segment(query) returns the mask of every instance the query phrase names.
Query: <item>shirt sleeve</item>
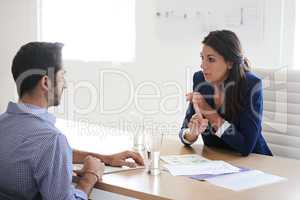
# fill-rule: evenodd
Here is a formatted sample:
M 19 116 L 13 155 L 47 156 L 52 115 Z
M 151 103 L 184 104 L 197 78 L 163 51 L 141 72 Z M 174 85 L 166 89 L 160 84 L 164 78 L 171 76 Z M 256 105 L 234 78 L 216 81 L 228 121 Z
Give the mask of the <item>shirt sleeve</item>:
M 65 136 L 61 134 L 52 134 L 52 135 L 45 137 L 41 139 L 40 145 L 38 145 L 38 153 L 34 157 L 33 162 L 34 170 L 33 174 L 41 195 L 44 200 L 87 200 L 87 194 L 80 190 L 76 189 L 72 184 L 72 150 L 69 145 Z
M 222 137 L 222 136 L 231 125 L 228 121 L 225 120 L 223 123 L 218 129 L 215 133 L 216 136 L 220 138 Z

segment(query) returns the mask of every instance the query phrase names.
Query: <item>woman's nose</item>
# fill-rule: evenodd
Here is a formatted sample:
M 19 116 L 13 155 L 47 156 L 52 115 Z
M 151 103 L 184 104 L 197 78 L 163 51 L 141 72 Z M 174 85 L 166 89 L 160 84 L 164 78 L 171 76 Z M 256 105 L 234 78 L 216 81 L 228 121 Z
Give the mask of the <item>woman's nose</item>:
M 207 67 L 207 66 L 203 61 L 200 66 L 201 69 L 206 69 Z

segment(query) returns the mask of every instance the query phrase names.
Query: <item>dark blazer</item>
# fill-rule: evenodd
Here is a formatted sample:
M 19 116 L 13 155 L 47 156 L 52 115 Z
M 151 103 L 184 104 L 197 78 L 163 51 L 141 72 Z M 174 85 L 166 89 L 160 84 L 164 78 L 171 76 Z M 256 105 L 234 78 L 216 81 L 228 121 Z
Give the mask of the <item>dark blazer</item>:
M 240 153 L 241 155 L 246 156 L 251 153 L 255 153 L 267 155 L 272 155 L 272 154 L 266 143 L 266 142 L 261 133 L 262 129 L 261 121 L 263 109 L 262 80 L 250 72 L 246 72 L 246 77 L 247 89 L 244 94 L 244 102 L 243 100 L 244 109 L 235 120 L 226 119 L 224 114 L 222 112 L 222 108 L 217 111 L 223 118 L 231 124 L 229 128 L 224 131 L 223 135 L 219 137 L 213 134 L 210 125 L 201 136 L 205 145 L 209 146 L 218 147 L 235 151 Z M 197 71 L 193 77 L 193 90 L 198 92 L 203 95 L 207 103 L 213 108 L 215 107 L 213 98 L 209 98 L 209 96 L 214 94 L 214 90 L 204 78 L 202 71 Z M 190 103 L 181 129 L 179 133 L 180 140 L 186 145 L 189 145 L 182 140 L 183 130 L 187 128 L 190 119 L 195 113 L 192 103 Z

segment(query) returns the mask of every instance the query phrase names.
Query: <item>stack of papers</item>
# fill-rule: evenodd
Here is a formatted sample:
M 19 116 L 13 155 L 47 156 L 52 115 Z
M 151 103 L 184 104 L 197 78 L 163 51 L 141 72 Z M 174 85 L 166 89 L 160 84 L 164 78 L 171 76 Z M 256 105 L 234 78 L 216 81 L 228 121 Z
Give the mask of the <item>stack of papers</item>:
M 219 176 L 232 174 L 237 172 L 232 172 L 232 173 L 216 174 L 205 174 L 193 175 L 189 177 L 196 180 L 207 180 L 207 179 Z M 251 169 L 243 167 L 238 167 L 239 169 L 239 173 L 242 172 L 251 170 Z
M 186 155 L 177 155 L 163 156 L 160 158 L 168 164 L 164 165 L 164 166 L 172 175 L 176 176 L 183 175 L 189 176 L 194 175 L 217 175 L 231 173 L 235 173 L 240 171 L 240 169 L 227 163 L 223 161 L 212 161 L 196 154 L 188 154 Z
M 240 171 L 240 169 L 227 163 L 223 161 L 208 161 L 210 162 L 206 162 L 198 164 L 190 164 L 184 165 L 182 164 L 178 165 L 168 164 L 164 166 L 173 176 L 184 175 L 189 176 L 194 175 L 207 174 L 218 175 L 228 173 L 235 173 Z
M 285 180 L 288 179 L 270 174 L 257 170 L 252 170 L 247 168 L 241 167 L 235 167 L 230 164 L 223 161 L 212 161 L 195 154 L 190 155 L 182 155 L 162 156 L 161 159 L 167 163 L 164 167 L 174 176 L 184 175 L 188 176 L 193 179 L 200 180 L 205 180 L 214 185 L 226 188 L 234 191 L 238 191 L 252 188 Z

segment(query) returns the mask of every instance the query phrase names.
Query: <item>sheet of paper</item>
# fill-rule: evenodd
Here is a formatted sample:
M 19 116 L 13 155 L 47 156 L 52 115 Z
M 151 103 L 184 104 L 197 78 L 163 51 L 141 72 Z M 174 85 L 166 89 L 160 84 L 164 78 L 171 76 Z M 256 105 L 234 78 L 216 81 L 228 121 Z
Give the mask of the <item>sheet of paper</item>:
M 224 175 L 233 174 L 231 173 L 224 173 L 222 174 L 203 174 L 190 176 L 190 178 L 197 180 L 206 180 L 206 179 L 215 177 Z M 251 170 L 251 169 L 243 167 L 237 167 L 239 168 L 239 172 L 232 172 L 234 173 L 238 173 Z
M 175 164 L 173 165 L 184 164 L 184 165 L 191 164 L 198 164 L 203 163 L 209 161 L 209 160 L 203 157 L 196 154 L 187 154 L 183 155 L 174 155 L 162 156 L 160 157 L 161 159 L 162 160 L 169 164 Z
M 109 166 L 105 166 L 104 173 L 105 174 L 115 173 L 118 172 L 131 170 L 140 169 L 144 168 L 144 166 L 138 166 L 134 168 L 124 167 L 126 166 L 120 167 L 115 167 Z M 83 164 L 73 164 L 73 171 L 80 170 L 83 166 Z
M 235 191 L 238 191 L 252 188 L 268 184 L 276 183 L 277 182 L 287 180 L 286 178 L 281 177 L 270 174 L 265 173 L 261 171 L 255 170 L 252 170 L 248 171 L 232 174 L 220 176 L 215 177 L 206 179 L 209 183 Z
M 236 167 L 231 165 L 230 164 L 223 161 L 208 161 L 210 162 L 198 163 L 200 164 L 180 165 L 167 164 L 163 166 L 174 176 L 183 175 L 191 176 L 192 175 L 208 174 L 212 174 L 216 175 L 219 174 L 230 173 L 239 172 L 239 168 Z

